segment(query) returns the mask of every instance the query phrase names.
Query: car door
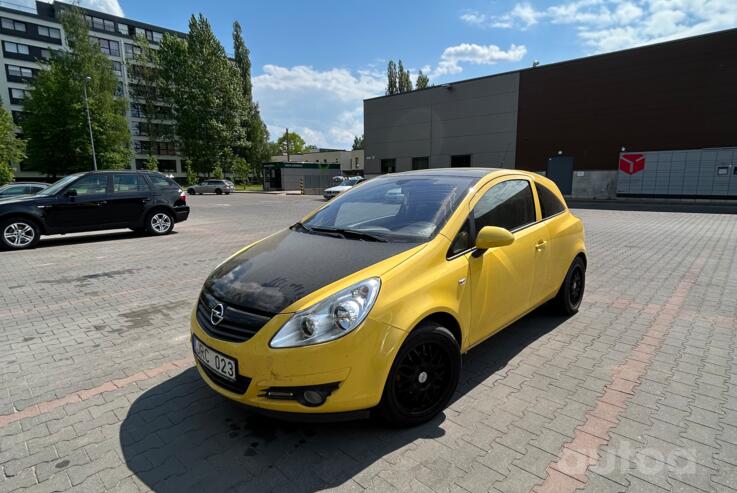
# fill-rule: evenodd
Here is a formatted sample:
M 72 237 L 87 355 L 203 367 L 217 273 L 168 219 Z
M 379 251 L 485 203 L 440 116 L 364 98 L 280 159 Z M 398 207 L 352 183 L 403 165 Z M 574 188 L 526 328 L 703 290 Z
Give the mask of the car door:
M 109 208 L 112 222 L 124 226 L 134 226 L 140 223 L 144 211 L 151 199 L 151 193 L 147 184 L 139 174 L 135 173 L 115 173 L 112 177 L 112 190 L 109 200 Z
M 567 209 L 561 198 L 553 191 L 541 183 L 535 184 L 540 210 L 540 218 L 546 226 L 550 238 L 547 253 L 548 257 L 547 268 L 547 278 L 545 283 L 541 283 L 543 291 L 542 297 L 549 298 L 557 293 L 569 268 L 572 258 L 575 253 L 577 235 L 572 234 L 571 227 L 576 223 L 571 221 L 571 214 L 566 214 Z
M 472 202 L 471 216 L 475 234 L 486 226 L 502 227 L 513 233 L 515 240 L 511 245 L 476 252 L 469 256 L 469 269 L 471 289 L 471 320 L 470 343 L 474 344 L 486 338 L 520 317 L 536 306 L 541 295 L 534 288 L 535 284 L 545 279 L 545 252 L 548 240 L 548 233 L 545 225 L 539 222 L 531 182 L 525 177 L 512 177 L 494 181 L 479 191 Z
M 53 203 L 45 207 L 46 224 L 55 232 L 78 231 L 97 229 L 102 229 L 110 224 L 112 220 L 109 213 L 108 202 L 109 179 L 111 175 L 103 173 L 91 173 L 82 176 L 66 187 L 63 192 L 58 195 Z

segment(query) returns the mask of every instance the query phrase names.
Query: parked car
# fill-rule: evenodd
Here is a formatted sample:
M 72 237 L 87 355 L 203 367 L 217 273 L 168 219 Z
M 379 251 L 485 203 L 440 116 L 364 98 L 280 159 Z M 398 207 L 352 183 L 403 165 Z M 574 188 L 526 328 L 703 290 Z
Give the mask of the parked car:
M 35 195 L 18 196 L 0 199 L 0 247 L 16 250 L 32 248 L 37 244 L 41 235 L 62 234 L 76 232 L 126 228 L 155 235 L 170 234 L 176 222 L 186 221 L 191 210 L 186 203 L 186 196 L 177 183 L 157 172 L 139 171 L 101 171 L 74 174 L 63 178 Z
M 550 299 L 564 315 L 576 314 L 583 298 L 587 260 L 582 221 L 570 213 L 557 186 L 546 177 L 524 171 L 481 168 L 450 168 L 383 175 L 347 191 L 287 229 L 243 249 L 216 268 L 204 284 L 191 323 L 193 349 L 199 373 L 212 389 L 233 400 L 271 414 L 302 413 L 302 417 L 327 419 L 363 416 L 374 410 L 394 425 L 411 426 L 431 419 L 447 405 L 459 382 L 461 355 Z
M 190 186 L 186 191 L 191 195 L 207 193 L 214 193 L 218 195 L 225 194 L 229 194 L 235 190 L 235 185 L 230 180 L 210 179 L 211 180 L 206 180 L 196 185 Z
M 326 189 L 323 194 L 324 198 L 328 200 L 347 190 L 351 188 L 359 183 L 365 179 L 362 177 L 343 177 L 345 178 L 336 185 Z
M 0 198 L 11 196 L 24 195 L 32 195 L 44 189 L 49 187 L 49 184 L 37 182 L 14 182 L 0 187 Z

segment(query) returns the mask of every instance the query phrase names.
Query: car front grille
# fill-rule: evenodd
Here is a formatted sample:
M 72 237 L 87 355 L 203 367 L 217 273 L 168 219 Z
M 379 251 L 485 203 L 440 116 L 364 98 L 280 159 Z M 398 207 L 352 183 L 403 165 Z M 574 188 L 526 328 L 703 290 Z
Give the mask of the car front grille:
M 214 338 L 230 342 L 243 342 L 248 340 L 252 337 L 271 319 L 273 315 L 260 312 L 256 313 L 232 306 L 219 300 L 210 294 L 203 290 L 198 303 L 196 315 L 198 323 L 207 334 Z M 223 312 L 222 319 L 218 324 L 213 323 L 212 312 L 218 305 L 222 305 Z

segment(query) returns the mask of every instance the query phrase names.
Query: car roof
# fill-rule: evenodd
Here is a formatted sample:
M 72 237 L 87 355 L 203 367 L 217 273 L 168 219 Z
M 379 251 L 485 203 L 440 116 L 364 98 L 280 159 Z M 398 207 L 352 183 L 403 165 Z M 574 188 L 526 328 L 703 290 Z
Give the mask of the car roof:
M 518 169 L 487 167 L 465 167 L 461 168 L 438 168 L 419 170 L 408 171 L 397 173 L 391 175 L 422 176 L 432 176 L 430 177 L 444 176 L 467 177 L 472 178 L 497 177 L 511 175 L 524 175 L 533 178 L 541 177 L 541 175 L 531 172 Z
M 21 181 L 23 182 L 14 182 L 8 183 L 3 186 L 22 185 L 30 185 L 49 186 L 49 184 L 47 183 L 41 182 Z

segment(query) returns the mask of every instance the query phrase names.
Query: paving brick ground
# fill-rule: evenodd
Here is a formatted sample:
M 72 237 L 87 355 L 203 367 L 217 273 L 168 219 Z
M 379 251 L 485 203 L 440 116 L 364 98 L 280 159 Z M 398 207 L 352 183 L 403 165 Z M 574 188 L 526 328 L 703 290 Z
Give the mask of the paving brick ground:
M 240 246 L 287 225 L 320 203 L 314 197 L 250 195 L 193 198 L 193 217 L 168 238 L 149 238 L 120 233 L 48 239 L 36 251 L 0 253 L 0 491 L 313 491 L 317 490 L 432 491 L 722 491 L 737 490 L 737 217 L 724 215 L 576 210 L 585 221 L 590 252 L 587 293 L 580 314 L 567 320 L 540 309 L 465 356 L 461 387 L 445 414 L 427 425 L 409 430 L 390 430 L 370 421 L 328 425 L 288 425 L 252 416 L 207 389 L 192 369 L 187 328 L 189 312 L 205 277 L 216 264 Z

